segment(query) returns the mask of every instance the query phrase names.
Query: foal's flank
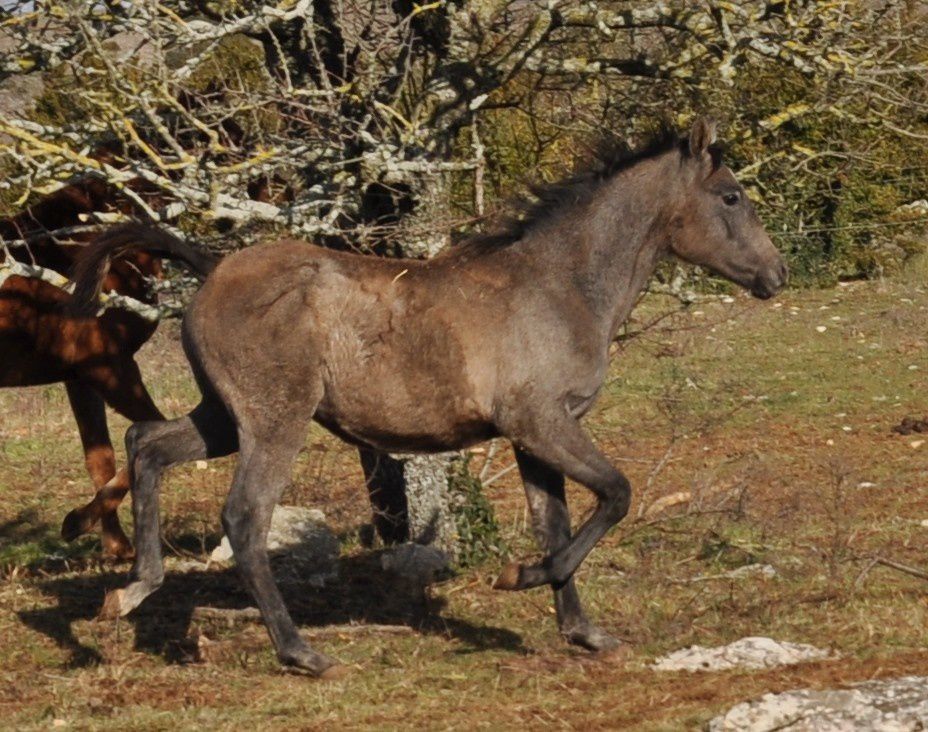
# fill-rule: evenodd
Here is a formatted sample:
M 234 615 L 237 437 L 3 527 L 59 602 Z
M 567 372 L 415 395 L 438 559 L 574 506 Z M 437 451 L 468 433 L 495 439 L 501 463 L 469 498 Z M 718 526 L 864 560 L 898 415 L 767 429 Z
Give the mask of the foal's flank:
M 272 578 L 265 543 L 271 515 L 313 419 L 346 440 L 367 450 L 428 452 L 459 449 L 497 435 L 513 442 L 543 560 L 533 565 L 509 564 L 496 582 L 497 588 L 516 590 L 547 584 L 553 589 L 559 629 L 569 642 L 594 650 L 614 649 L 618 642 L 586 617 L 572 576 L 596 543 L 629 510 L 630 484 L 596 447 L 578 421 L 594 403 L 608 369 L 609 347 L 661 258 L 672 255 L 709 268 L 765 299 L 786 283 L 786 269 L 743 191 L 714 148 L 714 125 L 699 119 L 686 139 L 670 138 L 552 188 L 537 191 L 539 202 L 518 224 L 496 235 L 471 240 L 430 261 L 396 261 L 326 250 L 301 241 L 284 240 L 247 249 L 222 261 L 196 296 L 183 323 L 184 347 L 202 392 L 202 403 L 183 419 L 135 424 L 127 435 L 138 551 L 129 586 L 108 596 L 105 612 L 126 615 L 163 583 L 157 492 L 164 469 L 176 463 L 239 452 L 240 459 L 222 517 L 242 578 L 256 600 L 281 661 L 321 676 L 337 673 L 337 662 L 315 651 L 300 636 Z M 572 537 L 564 489 L 565 476 L 595 493 L 597 509 Z M 96 253 L 103 261 L 116 246 L 103 239 Z M 81 284 L 83 293 L 94 291 L 92 279 Z M 136 233 L 133 242 L 156 236 Z

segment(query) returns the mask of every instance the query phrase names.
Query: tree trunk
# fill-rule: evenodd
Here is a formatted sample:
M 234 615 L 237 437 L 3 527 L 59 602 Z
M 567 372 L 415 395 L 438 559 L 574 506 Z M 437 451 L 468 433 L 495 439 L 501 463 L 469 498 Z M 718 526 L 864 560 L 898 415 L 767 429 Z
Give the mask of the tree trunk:
M 439 548 L 453 559 L 457 554 L 457 535 L 454 518 L 450 509 L 450 497 L 448 489 L 448 474 L 454 454 L 392 456 L 372 450 L 361 449 L 360 453 L 373 511 L 373 523 L 384 544 L 410 542 Z

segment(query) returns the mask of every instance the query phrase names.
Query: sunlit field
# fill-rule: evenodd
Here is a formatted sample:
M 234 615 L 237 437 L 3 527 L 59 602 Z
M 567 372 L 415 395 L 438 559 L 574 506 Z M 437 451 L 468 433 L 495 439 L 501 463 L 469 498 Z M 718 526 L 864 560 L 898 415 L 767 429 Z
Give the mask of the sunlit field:
M 207 618 L 197 607 L 242 609 L 253 604 L 232 570 L 203 564 L 219 538 L 219 515 L 235 459 L 174 469 L 161 490 L 168 580 L 136 613 L 118 622 L 96 619 L 105 590 L 123 585 L 128 567 L 102 562 L 93 536 L 66 546 L 57 536 L 62 517 L 91 494 L 75 429 L 62 386 L 0 391 L 0 726 L 9 728 L 150 729 L 444 728 L 552 727 L 678 729 L 697 727 L 739 701 L 786 688 L 823 687 L 880 677 L 928 673 L 928 583 L 904 568 L 928 570 L 928 435 L 893 433 L 902 418 L 928 414 L 928 292 L 913 274 L 910 279 L 849 284 L 835 289 L 791 292 L 764 303 L 741 296 L 702 301 L 620 345 L 600 401 L 586 421 L 598 444 L 631 477 L 636 497 L 629 517 L 596 548 L 579 573 L 580 590 L 595 618 L 627 643 L 621 652 L 601 657 L 570 648 L 558 636 L 548 589 L 503 594 L 490 588 L 504 557 L 461 573 L 422 592 L 380 571 L 379 548 L 362 548 L 357 532 L 371 518 L 355 451 L 315 428 L 282 502 L 321 508 L 343 544 L 339 578 L 320 589 L 296 581 L 282 590 L 305 636 L 350 667 L 343 681 L 322 682 L 280 669 L 260 622 Z M 775 671 L 661 674 L 649 667 L 662 654 L 693 644 L 718 645 L 754 634 L 834 649 L 837 658 Z M 177 416 L 197 401 L 172 321 L 145 348 L 139 358 L 158 405 Z M 518 475 L 510 470 L 485 487 L 512 556 L 534 556 Z M 656 295 L 636 311 L 634 330 L 675 306 Z M 575 521 L 592 505 L 583 488 L 570 487 Z M 494 477 L 513 462 L 504 446 L 484 474 Z M 730 573 L 751 564 L 771 565 L 772 573 Z M 489 452 L 476 449 L 469 466 L 480 472 Z M 120 438 L 127 424 L 112 417 L 113 434 Z M 128 500 L 121 513 L 131 527 Z

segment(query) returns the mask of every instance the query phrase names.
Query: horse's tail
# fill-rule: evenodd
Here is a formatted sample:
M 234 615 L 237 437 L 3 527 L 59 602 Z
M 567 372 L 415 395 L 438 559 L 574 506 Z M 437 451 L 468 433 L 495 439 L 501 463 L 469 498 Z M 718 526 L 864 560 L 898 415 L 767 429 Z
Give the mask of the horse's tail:
M 69 304 L 69 310 L 73 315 L 86 317 L 94 315 L 98 309 L 103 284 L 113 259 L 132 250 L 144 250 L 165 258 L 182 261 L 188 265 L 199 275 L 204 278 L 218 265 L 219 257 L 186 242 L 164 230 L 140 223 L 126 223 L 109 228 L 82 251 L 72 270 L 73 294 Z

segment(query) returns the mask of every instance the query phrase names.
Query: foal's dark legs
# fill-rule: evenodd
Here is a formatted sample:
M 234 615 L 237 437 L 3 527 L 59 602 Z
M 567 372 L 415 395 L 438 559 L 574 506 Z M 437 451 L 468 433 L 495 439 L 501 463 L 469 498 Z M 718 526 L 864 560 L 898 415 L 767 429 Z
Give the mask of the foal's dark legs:
M 272 575 L 266 546 L 273 510 L 288 483 L 293 461 L 305 440 L 306 426 L 290 424 L 271 435 L 254 436 L 246 426 L 241 426 L 241 439 L 240 459 L 231 490 L 222 514 L 222 523 L 231 544 L 240 575 L 257 603 L 281 663 L 304 669 L 317 676 L 332 678 L 341 674 L 343 668 L 334 660 L 316 651 L 301 638 Z
M 144 422 L 133 424 L 127 432 L 126 441 L 132 486 L 132 504 L 135 529 L 136 557 L 130 576 L 130 584 L 124 589 L 117 590 L 107 595 L 102 614 L 106 616 L 126 615 L 161 585 L 163 578 L 158 495 L 162 474 L 171 465 L 192 460 L 219 457 L 230 454 L 238 448 L 234 425 L 224 407 L 211 399 L 205 399 L 186 417 L 168 421 Z
M 554 554 L 570 542 L 570 522 L 564 487 L 564 476 L 521 449 L 516 449 L 516 457 L 532 517 L 533 530 L 540 548 L 548 554 Z M 561 584 L 552 584 L 558 625 L 561 632 L 569 642 L 596 651 L 611 650 L 619 645 L 617 640 L 590 622 L 583 610 L 573 576 Z
M 526 567 L 515 563 L 506 566 L 494 586 L 500 589 L 525 589 L 546 584 L 559 585 L 567 582 L 598 541 L 627 513 L 630 500 L 630 486 L 626 478 L 598 450 L 576 420 L 566 414 L 554 416 L 542 416 L 526 428 L 524 414 L 520 420 L 520 428 L 509 433 L 518 437 L 515 442 L 554 470 L 580 483 L 595 493 L 598 499 L 598 506 L 590 517 L 567 543 L 546 556 L 540 564 Z

